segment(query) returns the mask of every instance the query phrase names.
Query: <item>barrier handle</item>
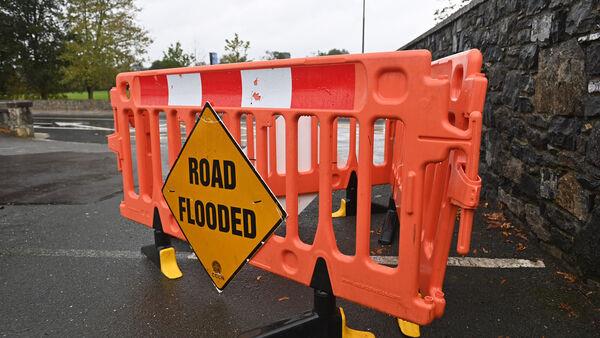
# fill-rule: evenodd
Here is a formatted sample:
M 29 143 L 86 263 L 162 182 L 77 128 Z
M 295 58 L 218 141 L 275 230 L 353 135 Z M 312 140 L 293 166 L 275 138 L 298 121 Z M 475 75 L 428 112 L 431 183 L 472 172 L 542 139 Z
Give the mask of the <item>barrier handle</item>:
M 467 161 L 465 171 L 466 177 L 470 180 L 474 181 L 478 180 L 478 168 L 479 164 L 478 160 L 480 151 L 481 133 L 482 114 L 478 111 L 470 112 L 469 119 L 470 127 L 472 131 L 471 144 L 471 152 L 467 157 Z M 464 255 L 468 254 L 470 250 L 470 245 L 474 215 L 475 210 L 474 209 L 478 203 L 477 203 L 471 208 L 463 208 L 461 214 L 459 225 L 459 230 L 457 244 L 457 253 Z M 479 191 L 477 191 L 477 202 L 479 195 Z

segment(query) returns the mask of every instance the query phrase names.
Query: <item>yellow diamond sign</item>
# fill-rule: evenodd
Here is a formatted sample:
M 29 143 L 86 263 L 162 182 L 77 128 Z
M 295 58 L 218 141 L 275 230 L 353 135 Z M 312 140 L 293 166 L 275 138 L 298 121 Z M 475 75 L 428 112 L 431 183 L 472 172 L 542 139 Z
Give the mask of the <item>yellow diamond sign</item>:
M 212 107 L 206 103 L 193 129 L 184 145 L 169 174 L 162 189 L 163 195 L 172 213 L 196 255 L 219 291 L 223 290 L 235 275 L 262 245 L 285 218 L 286 214 L 276 198 L 254 168 Z

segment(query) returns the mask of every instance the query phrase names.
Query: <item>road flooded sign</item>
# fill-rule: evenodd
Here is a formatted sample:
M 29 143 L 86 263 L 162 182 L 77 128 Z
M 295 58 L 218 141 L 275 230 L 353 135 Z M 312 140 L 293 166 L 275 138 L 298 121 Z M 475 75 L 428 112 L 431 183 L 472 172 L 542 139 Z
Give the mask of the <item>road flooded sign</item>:
M 194 127 L 181 150 L 162 188 L 163 195 L 174 217 L 202 265 L 219 291 L 223 290 L 241 268 L 258 250 L 286 217 L 286 212 L 250 162 L 210 104 L 206 103 Z

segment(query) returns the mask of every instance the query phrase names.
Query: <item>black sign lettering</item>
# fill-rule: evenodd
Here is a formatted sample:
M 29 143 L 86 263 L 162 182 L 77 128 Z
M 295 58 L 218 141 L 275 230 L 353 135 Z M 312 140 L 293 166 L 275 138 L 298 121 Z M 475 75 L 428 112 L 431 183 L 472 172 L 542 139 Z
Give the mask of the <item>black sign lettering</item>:
M 189 180 L 190 184 L 192 184 L 199 185 L 198 162 L 195 158 L 191 157 L 189 159 L 188 157 L 189 169 Z
M 229 232 L 230 225 L 229 216 L 229 212 L 228 207 L 224 205 L 218 204 L 217 207 L 218 211 L 219 231 L 224 232 Z
M 205 223 L 205 219 L 204 214 L 205 216 L 204 210 L 204 206 L 202 202 L 203 201 L 197 200 L 194 202 L 195 216 L 195 220 L 197 225 L 201 227 L 203 227 Z
M 183 214 L 186 210 L 184 206 L 185 200 L 187 200 L 183 197 L 178 197 L 179 211 L 179 218 L 183 223 Z
M 219 163 L 219 160 L 213 160 L 212 177 L 212 181 L 211 185 L 212 187 L 216 187 L 223 188 L 223 184 L 221 171 Z
M 239 207 L 232 206 L 231 209 L 231 231 L 233 235 L 236 235 L 241 237 L 243 235 L 242 231 L 237 228 L 237 226 L 241 224 L 241 220 L 239 216 L 240 216 L 241 210 Z
M 231 190 L 235 189 L 236 185 L 236 177 L 235 166 L 234 162 L 226 160 L 224 160 L 223 163 L 224 170 L 223 171 L 224 173 L 225 189 L 229 189 Z
M 200 180 L 202 185 L 207 187 L 210 183 L 210 172 L 209 163 L 207 159 L 203 158 L 199 160 L 200 168 Z
M 206 202 L 206 223 L 209 229 L 214 230 L 216 229 L 217 225 L 217 220 L 216 209 L 214 204 L 210 202 Z
M 243 209 L 243 219 L 244 233 L 244 237 L 249 238 L 255 238 L 256 236 L 256 216 L 254 212 L 254 211 L 247 209 Z

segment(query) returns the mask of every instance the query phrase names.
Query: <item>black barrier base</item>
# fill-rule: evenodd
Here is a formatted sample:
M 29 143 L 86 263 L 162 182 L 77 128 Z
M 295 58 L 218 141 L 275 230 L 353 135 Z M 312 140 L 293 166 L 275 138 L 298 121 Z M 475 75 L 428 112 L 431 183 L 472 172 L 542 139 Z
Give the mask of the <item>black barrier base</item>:
M 170 279 L 175 279 L 181 277 L 182 274 L 176 262 L 175 251 L 171 244 L 170 237 L 164 233 L 159 213 L 157 208 L 154 208 L 153 218 L 154 244 L 144 246 L 140 249 L 143 254 L 160 269 L 164 276 Z
M 389 245 L 393 243 L 396 234 L 399 228 L 399 222 L 394 199 L 390 197 L 387 212 L 384 222 L 382 226 L 382 230 L 378 242 L 383 245 Z
M 352 171 L 346 188 L 346 195 L 345 199 L 346 207 L 346 216 L 355 216 L 357 208 L 357 182 L 358 184 L 356 172 Z
M 265 338 L 282 337 L 308 337 L 325 338 L 348 337 L 375 338 L 371 332 L 354 330 L 347 327 L 344 314 L 342 309 L 336 306 L 336 298 L 333 293 L 329 277 L 326 261 L 322 258 L 318 258 L 316 262 L 310 285 L 314 290 L 314 301 L 313 310 L 305 312 L 297 316 L 270 324 L 263 327 L 253 329 L 242 333 L 239 337 L 261 337 Z
M 282 337 L 342 337 L 342 318 L 339 310 L 336 306 L 336 298 L 331 294 L 321 290 L 314 290 L 314 307 L 312 311 L 308 311 L 295 317 L 276 322 L 263 327 L 244 332 L 238 337 L 261 337 L 265 338 Z

